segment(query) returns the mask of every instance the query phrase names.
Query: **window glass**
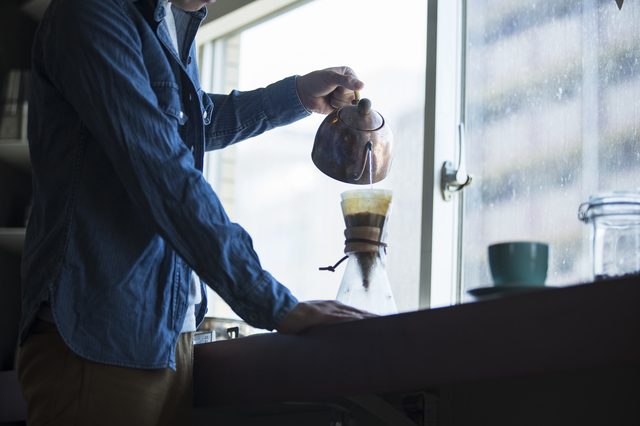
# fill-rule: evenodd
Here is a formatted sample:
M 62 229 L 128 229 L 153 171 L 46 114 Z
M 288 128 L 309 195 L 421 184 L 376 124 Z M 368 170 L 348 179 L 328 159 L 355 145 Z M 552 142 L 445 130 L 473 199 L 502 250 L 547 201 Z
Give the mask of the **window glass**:
M 393 189 L 394 198 L 388 233 L 387 270 L 399 311 L 417 310 L 420 249 L 422 147 L 423 133 L 426 27 L 426 3 L 422 0 L 398 0 L 390 7 L 374 6 L 366 0 L 316 0 L 217 43 L 215 49 L 224 49 L 224 54 L 216 53 L 213 57 L 223 57 L 225 62 L 225 89 L 248 90 L 264 86 L 287 76 L 334 66 L 351 66 L 366 85 L 360 96 L 371 99 L 374 109 L 381 113 L 391 127 L 395 138 L 395 154 L 390 175 L 373 188 Z M 252 235 L 255 248 L 265 269 L 290 289 L 301 300 L 335 299 L 344 270 L 344 262 L 335 272 L 319 271 L 319 267 L 331 266 L 344 256 L 344 225 L 340 204 L 340 195 L 343 191 L 362 188 L 333 180 L 318 170 L 310 160 L 315 134 L 325 116 L 315 114 L 301 121 L 243 142 L 210 157 L 207 175 L 233 220 L 239 223 Z M 231 315 L 213 294 L 209 315 L 226 317 Z
M 491 279 L 487 258 L 487 246 L 495 242 L 515 240 L 536 240 L 550 242 L 551 249 L 548 285 L 574 284 L 590 279 L 589 228 L 577 219 L 578 206 L 599 190 L 640 190 L 640 150 L 638 146 L 640 123 L 640 4 L 627 0 L 620 11 L 614 1 L 580 0 L 555 1 L 493 0 L 467 2 L 466 89 L 467 166 L 475 181 L 465 191 L 465 198 L 462 254 L 463 290 L 490 285 Z

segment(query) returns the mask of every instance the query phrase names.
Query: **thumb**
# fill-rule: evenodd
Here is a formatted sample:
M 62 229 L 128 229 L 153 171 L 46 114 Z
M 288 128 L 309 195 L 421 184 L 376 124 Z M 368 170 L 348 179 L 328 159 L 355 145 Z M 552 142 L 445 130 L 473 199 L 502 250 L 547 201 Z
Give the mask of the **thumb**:
M 336 87 L 339 86 L 344 89 L 339 91 L 359 91 L 364 87 L 364 83 L 358 79 L 353 69 L 347 66 L 338 67 L 328 68 L 324 70 L 325 74 L 325 84 Z
M 364 83 L 354 76 L 346 74 L 336 73 L 338 72 L 332 72 L 332 83 L 336 86 L 341 86 L 348 90 L 355 91 L 360 91 L 364 87 Z

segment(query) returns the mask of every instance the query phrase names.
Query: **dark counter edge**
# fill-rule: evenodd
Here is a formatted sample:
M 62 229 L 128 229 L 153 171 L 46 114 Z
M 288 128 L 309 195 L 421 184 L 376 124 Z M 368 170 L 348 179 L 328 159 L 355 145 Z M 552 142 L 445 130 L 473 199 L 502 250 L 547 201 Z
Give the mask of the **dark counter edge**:
M 566 287 L 449 307 L 315 327 L 300 335 L 289 336 L 276 333 L 261 334 L 239 339 L 202 344 L 195 347 L 194 378 L 194 406 L 224 406 L 228 405 L 310 400 L 339 396 L 425 390 L 452 383 L 622 365 L 639 364 L 640 357 L 640 278 L 634 277 Z

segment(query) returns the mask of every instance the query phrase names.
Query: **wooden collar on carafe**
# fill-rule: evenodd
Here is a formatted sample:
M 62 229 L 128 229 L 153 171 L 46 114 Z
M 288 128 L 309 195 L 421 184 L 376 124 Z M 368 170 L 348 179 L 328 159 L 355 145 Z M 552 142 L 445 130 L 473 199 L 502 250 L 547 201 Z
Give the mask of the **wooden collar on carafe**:
M 381 229 L 377 227 L 365 226 L 355 226 L 346 228 L 345 233 L 346 240 L 345 243 L 345 253 L 365 252 L 374 253 L 378 253 L 381 246 L 386 250 L 387 244 L 380 241 L 381 237 Z

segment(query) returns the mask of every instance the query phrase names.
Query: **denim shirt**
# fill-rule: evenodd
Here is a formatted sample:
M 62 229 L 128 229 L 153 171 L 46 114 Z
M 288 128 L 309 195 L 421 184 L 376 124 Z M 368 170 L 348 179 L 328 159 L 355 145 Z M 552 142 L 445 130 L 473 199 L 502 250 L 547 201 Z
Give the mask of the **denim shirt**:
M 219 200 L 202 175 L 204 151 L 218 149 L 308 116 L 296 93 L 295 76 L 253 91 L 217 95 L 204 93 L 199 86 L 194 37 L 207 9 L 196 12 L 175 11 L 181 62 L 163 22 L 165 11 L 160 0 L 53 0 L 44 16 L 34 42 L 29 124 L 34 197 L 22 260 L 23 298 L 20 341 L 25 339 L 42 303 L 48 302 L 62 338 L 73 351 L 92 361 L 136 368 L 175 368 L 174 349 L 184 321 L 192 269 L 250 325 L 272 330 L 298 302 L 293 295 L 262 268 L 246 231 L 228 219 Z M 196 309 L 198 323 L 204 318 L 206 299 Z

